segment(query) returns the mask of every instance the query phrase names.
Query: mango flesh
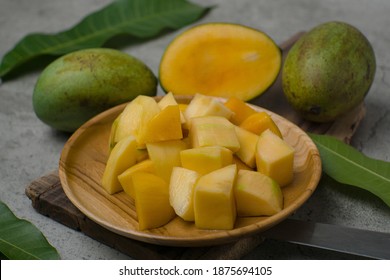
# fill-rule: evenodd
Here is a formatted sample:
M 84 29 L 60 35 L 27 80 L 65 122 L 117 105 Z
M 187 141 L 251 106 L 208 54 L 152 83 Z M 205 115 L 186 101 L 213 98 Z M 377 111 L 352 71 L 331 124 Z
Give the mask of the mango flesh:
M 270 177 L 278 183 L 282 187 L 290 183 L 293 179 L 294 154 L 295 152 L 293 148 L 288 145 L 285 141 L 275 134 L 268 129 L 259 136 L 256 148 L 256 156 L 255 154 L 257 170 L 258 171 Z
M 195 224 L 198 228 L 207 229 L 223 229 L 227 230 L 233 228 L 237 216 L 234 195 L 234 189 L 233 189 L 237 174 L 237 168 L 235 164 L 232 164 L 202 176 L 198 180 L 195 187 L 194 198 L 194 208 Z
M 218 146 L 206 146 L 208 147 L 203 147 L 187 149 L 180 152 L 181 163 L 183 167 L 195 171 L 201 175 L 203 175 L 233 163 L 233 155 L 232 151 L 224 147 Z
M 134 198 L 135 196 L 134 191 L 134 187 L 132 183 L 132 176 L 137 172 L 146 172 L 151 173 L 155 172 L 153 163 L 150 159 L 146 159 L 133 165 L 122 173 L 117 176 L 118 179 L 125 193 L 129 195 L 130 197 Z
M 238 126 L 235 126 L 235 129 L 236 133 L 240 146 L 240 148 L 235 154 L 239 159 L 249 167 L 251 168 L 255 168 L 256 166 L 256 161 L 255 157 L 256 153 L 256 149 L 259 136 Z
M 176 214 L 184 220 L 187 221 L 194 221 L 194 210 L 193 201 L 194 191 L 195 185 L 200 175 L 195 171 L 191 170 L 181 167 L 174 167 L 172 171 L 169 188 L 169 200 L 171 205 L 174 209 Z
M 127 169 L 131 167 L 136 163 L 137 157 L 137 152 L 136 154 L 137 146 L 136 139 L 130 135 L 117 143 L 109 155 L 104 172 L 102 178 L 102 186 L 109 194 L 113 194 L 122 190 L 123 189 L 118 179 L 118 176 Z
M 318 26 L 307 33 L 296 42 L 287 55 L 282 74 L 283 89 L 288 102 L 307 120 L 318 122 L 325 122 L 332 121 L 361 103 L 366 95 L 373 81 L 376 68 L 376 62 L 374 52 L 370 43 L 364 35 L 354 27 L 348 24 L 340 22 L 329 22 Z
M 139 142 L 146 143 L 158 142 L 162 141 L 173 140 L 178 140 L 183 138 L 182 128 L 180 114 L 180 109 L 178 105 L 169 105 L 163 109 L 148 122 L 144 127 L 143 132 L 138 138 Z
M 162 178 L 169 184 L 171 175 L 172 169 L 177 166 L 181 166 L 180 151 L 187 149 L 187 144 L 182 140 L 171 140 L 169 141 L 165 141 L 153 143 L 147 143 L 146 145 L 149 156 L 153 163 L 155 168 L 155 173 Z
M 189 136 L 193 147 L 220 146 L 225 147 L 229 149 L 233 152 L 239 151 L 240 146 L 235 130 L 234 125 L 224 117 L 216 116 L 203 116 L 193 118 L 191 122 L 191 127 L 189 132 Z
M 212 96 L 229 97 L 234 96 L 242 100 L 249 100 L 261 94 L 275 81 L 281 67 L 281 52 L 279 48 L 271 38 L 263 32 L 239 24 L 223 23 L 207 23 L 190 28 L 175 38 L 167 48 L 161 60 L 159 71 L 159 77 L 162 88 L 167 92 L 171 91 L 174 95 L 194 95 L 198 93 Z
M 135 173 L 132 177 L 132 182 L 134 190 L 135 202 L 136 209 L 139 226 L 139 230 L 143 230 L 155 228 L 162 226 L 169 222 L 175 215 L 174 210 L 170 204 L 169 199 L 169 185 L 161 178 L 154 174 L 140 171 Z
M 283 207 L 283 194 L 279 185 L 271 178 L 257 171 L 239 170 L 234 188 L 235 199 L 237 208 L 237 216 L 268 216 L 273 215 L 281 211 Z
M 140 95 L 135 98 L 132 102 L 128 103 L 121 114 L 120 118 L 119 118 L 115 134 L 115 141 L 119 141 L 123 138 L 129 135 L 132 135 L 136 137 L 139 147 L 145 147 L 145 142 L 140 137 L 144 132 L 146 128 L 149 121 L 161 111 L 161 110 L 154 98 L 148 96 Z
M 34 89 L 33 98 L 33 107 L 38 118 L 53 128 L 64 131 L 73 132 L 86 121 L 97 114 L 114 106 L 131 100 L 140 95 L 155 96 L 157 91 L 157 79 L 151 70 L 141 61 L 127 54 L 117 50 L 102 48 L 96 48 L 72 52 L 59 58 L 46 67 L 39 77 Z

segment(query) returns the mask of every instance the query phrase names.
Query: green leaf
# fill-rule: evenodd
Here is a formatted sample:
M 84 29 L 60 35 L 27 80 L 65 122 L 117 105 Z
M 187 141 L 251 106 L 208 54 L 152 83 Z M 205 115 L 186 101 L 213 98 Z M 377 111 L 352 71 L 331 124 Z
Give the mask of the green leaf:
M 38 56 L 45 55 L 62 55 L 76 50 L 101 46 L 111 38 L 115 36 L 125 34 L 144 39 L 151 38 L 168 29 L 177 29 L 193 22 L 206 13 L 210 8 L 201 7 L 184 0 L 117 0 L 101 9 L 87 16 L 75 26 L 65 31 L 55 34 L 29 34 L 18 42 L 13 49 L 8 52 L 3 58 L 0 67 L 0 77 L 4 76 L 16 67 Z
M 321 155 L 323 170 L 324 172 L 338 182 L 362 188 L 372 193 L 382 199 L 390 208 L 390 162 L 374 159 L 366 156 L 351 146 L 331 136 L 313 134 L 309 134 L 317 146 Z
M 38 229 L 28 221 L 17 218 L 4 203 L 0 201 L 0 250 L 2 258 L 23 260 L 46 259 L 60 259 L 58 252 L 48 243 L 46 239 Z

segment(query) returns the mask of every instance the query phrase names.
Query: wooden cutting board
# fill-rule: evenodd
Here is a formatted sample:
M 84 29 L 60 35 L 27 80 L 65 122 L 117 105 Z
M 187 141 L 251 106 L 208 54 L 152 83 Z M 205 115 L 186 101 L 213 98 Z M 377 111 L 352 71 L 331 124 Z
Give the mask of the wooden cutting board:
M 33 208 L 40 213 L 75 230 L 81 231 L 86 235 L 115 249 L 135 259 L 239 259 L 243 257 L 261 244 L 264 238 L 260 235 L 249 236 L 232 243 L 217 246 L 188 248 L 178 247 L 169 247 L 150 244 L 130 239 L 114 233 L 97 224 L 87 217 L 74 206 L 66 196 L 62 188 L 59 178 L 57 169 L 31 182 L 26 188 L 26 194 L 32 202 Z M 347 143 L 349 143 L 361 120 L 364 118 L 365 112 L 364 104 L 362 104 L 333 123 L 319 124 L 308 122 L 302 119 L 289 105 L 283 95 L 281 84 L 281 77 L 279 76 L 277 80 L 269 90 L 260 97 L 250 102 L 254 104 L 270 110 L 282 116 L 301 127 L 305 131 L 334 136 Z M 290 39 L 280 45 L 283 52 L 283 58 L 285 56 L 292 45 L 304 32 L 300 32 L 291 37 Z

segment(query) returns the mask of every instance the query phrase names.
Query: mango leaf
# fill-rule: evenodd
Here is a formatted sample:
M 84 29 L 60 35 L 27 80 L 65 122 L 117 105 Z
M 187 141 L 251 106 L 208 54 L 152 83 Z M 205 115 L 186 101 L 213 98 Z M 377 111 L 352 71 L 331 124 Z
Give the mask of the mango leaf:
M 30 34 L 20 40 L 13 49 L 6 53 L 2 60 L 0 67 L 0 77 L 4 76 L 16 67 L 32 59 L 42 55 L 62 55 L 76 50 L 101 46 L 111 38 L 115 36 L 127 34 L 142 39 L 151 38 L 168 29 L 177 29 L 189 24 L 198 19 L 207 12 L 210 8 L 201 7 L 184 0 L 118 0 L 87 16 L 75 26 L 65 31 L 55 34 L 44 34 L 42 33 Z
M 390 208 L 390 162 L 375 159 L 368 157 L 349 145 L 331 136 L 313 134 L 309 134 L 317 146 L 321 155 L 323 170 L 324 172 L 338 182 L 358 187 L 366 190 L 381 198 Z
M 61 259 L 56 249 L 51 246 L 46 239 L 38 229 L 28 221 L 17 218 L 4 203 L 0 201 L 0 249 L 1 255 L 9 259 L 27 260 L 42 259 Z

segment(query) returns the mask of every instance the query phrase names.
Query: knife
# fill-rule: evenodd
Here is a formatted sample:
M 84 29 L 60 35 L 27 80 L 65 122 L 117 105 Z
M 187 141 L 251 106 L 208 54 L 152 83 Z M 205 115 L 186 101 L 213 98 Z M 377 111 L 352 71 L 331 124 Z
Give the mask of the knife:
M 329 224 L 304 221 L 290 218 L 262 233 L 265 238 L 285 241 L 296 244 L 319 248 L 345 253 L 376 259 L 390 259 L 390 233 L 379 232 Z

